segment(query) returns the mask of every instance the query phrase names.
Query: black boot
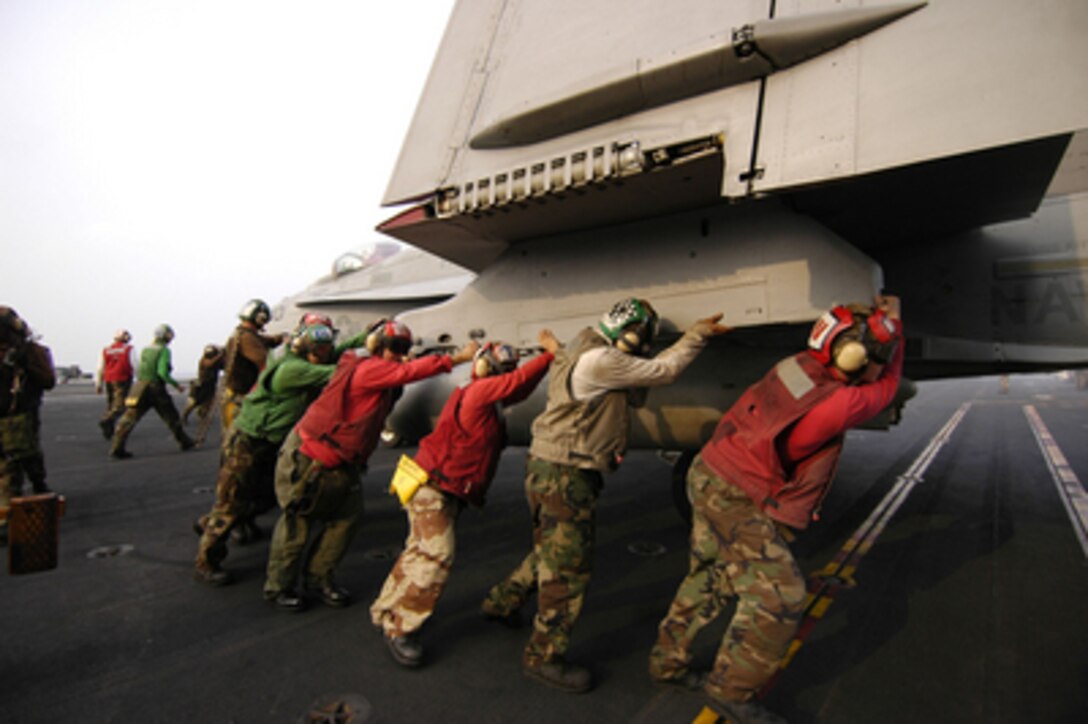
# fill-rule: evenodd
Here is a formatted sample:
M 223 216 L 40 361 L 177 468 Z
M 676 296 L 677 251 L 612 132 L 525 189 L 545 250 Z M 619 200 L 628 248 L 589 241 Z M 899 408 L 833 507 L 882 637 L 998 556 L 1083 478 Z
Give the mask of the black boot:
M 538 664 L 523 664 L 523 672 L 526 676 L 551 687 L 570 693 L 581 693 L 589 690 L 592 686 L 592 676 L 587 668 L 566 662 L 563 658 L 558 656 L 549 660 L 543 661 Z
M 418 638 L 414 633 L 403 636 L 393 636 L 385 633 L 384 637 L 388 650 L 396 662 L 408 668 L 417 668 L 422 664 L 423 650 Z
M 230 572 L 217 567 L 197 564 L 194 569 L 193 574 L 194 580 L 214 586 L 223 586 L 233 582 L 233 577 Z

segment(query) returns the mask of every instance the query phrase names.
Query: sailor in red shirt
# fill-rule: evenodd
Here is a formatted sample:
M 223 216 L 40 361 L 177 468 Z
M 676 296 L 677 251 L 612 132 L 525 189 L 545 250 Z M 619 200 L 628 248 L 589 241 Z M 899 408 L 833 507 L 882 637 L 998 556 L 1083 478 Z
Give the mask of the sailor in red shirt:
M 264 596 L 285 611 L 301 611 L 306 605 L 295 584 L 312 524 L 320 524 L 306 567 L 304 587 L 317 591 L 327 606 L 342 607 L 350 603 L 350 593 L 335 584 L 332 575 L 353 536 L 362 505 L 361 474 L 376 445 L 399 388 L 414 381 L 450 372 L 455 365 L 471 360 L 480 346 L 473 341 L 452 355 L 429 355 L 406 361 L 412 342 L 412 332 L 400 322 L 384 321 L 373 330 L 366 344 L 372 356 L 362 358 L 352 349 L 342 355 L 331 379 L 283 443 L 276 463 L 275 490 L 282 512 L 272 534 Z
M 431 615 L 445 586 L 455 555 L 454 526 L 466 502 L 482 506 L 505 442 L 505 421 L 501 408 L 522 401 L 530 395 L 547 371 L 560 344 L 548 329 L 540 332 L 538 338 L 545 352 L 518 368 L 518 351 L 503 343 L 490 343 L 476 353 L 469 385 L 455 390 L 446 403 L 433 432 L 422 439 L 415 461 L 428 475 L 428 482 L 417 489 L 405 505 L 410 530 L 404 548 L 370 610 L 373 624 L 383 630 L 387 645 L 395 661 L 410 668 L 422 664 L 423 650 L 416 634 Z
M 120 329 L 115 333 L 113 342 L 102 350 L 96 383 L 96 393 L 100 394 L 105 390 L 107 396 L 105 413 L 98 423 L 105 439 L 112 440 L 116 422 L 125 412 L 124 401 L 130 390 L 134 374 L 134 367 L 132 359 L 133 348 L 129 343 L 132 337 L 127 330 Z
M 719 615 L 731 598 L 737 597 L 737 607 L 703 687 L 716 711 L 734 721 L 784 722 L 753 700 L 754 695 L 775 672 L 799 624 L 806 593 L 805 581 L 787 545 L 794 529 L 804 529 L 815 515 L 832 481 L 847 430 L 870 419 L 893 401 L 900 381 L 903 359 L 898 298 L 882 297 L 875 309 L 865 305 L 837 306 L 818 320 L 810 334 L 808 350 L 780 361 L 764 378 L 750 387 L 722 418 L 711 438 L 692 463 L 686 483 L 693 506 L 690 569 L 661 624 L 650 658 L 650 674 L 657 681 L 691 686 L 703 682 L 689 669 L 691 645 L 699 631 Z

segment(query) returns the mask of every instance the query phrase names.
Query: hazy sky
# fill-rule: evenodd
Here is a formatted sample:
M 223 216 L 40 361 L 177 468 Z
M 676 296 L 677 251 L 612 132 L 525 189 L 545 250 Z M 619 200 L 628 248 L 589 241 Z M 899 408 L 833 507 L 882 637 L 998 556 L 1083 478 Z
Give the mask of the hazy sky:
M 394 212 L 379 205 L 454 0 L 294 0 L 0 0 L 0 304 L 12 305 L 52 349 L 57 365 L 77 364 L 93 372 L 101 349 L 119 326 L 130 329 L 138 348 L 148 343 L 154 326 L 165 321 L 175 327 L 174 369 L 191 372 L 204 344 L 224 341 L 237 321 L 236 312 L 249 297 L 260 297 L 272 304 L 326 273 L 339 253 L 380 237 L 372 228 Z

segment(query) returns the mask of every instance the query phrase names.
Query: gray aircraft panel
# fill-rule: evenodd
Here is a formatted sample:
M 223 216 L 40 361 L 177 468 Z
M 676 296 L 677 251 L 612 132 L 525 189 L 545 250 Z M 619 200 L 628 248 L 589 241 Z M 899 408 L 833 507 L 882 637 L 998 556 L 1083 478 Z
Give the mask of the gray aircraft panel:
M 501 120 L 558 99 L 588 97 L 624 109 L 625 100 L 608 97 L 628 86 L 643 96 L 669 96 L 652 84 L 690 83 L 683 75 L 656 77 L 652 73 L 680 57 L 716 46 L 729 51 L 731 33 L 749 23 L 762 33 L 771 23 L 842 17 L 845 23 L 853 12 L 917 6 L 903 3 L 847 4 L 818 0 L 775 3 L 772 21 L 763 2 L 729 3 L 688 1 L 679 6 L 650 2 L 529 2 L 458 3 L 383 202 L 389 204 L 418 199 L 445 187 L 479 195 L 480 182 L 513 184 L 513 175 L 612 145 L 636 142 L 645 150 L 715 135 L 722 137 L 726 165 L 720 192 L 733 197 L 812 184 L 1088 128 L 1088 49 L 1080 40 L 1088 24 L 1088 4 L 1071 0 L 1029 3 L 982 0 L 936 1 L 833 49 L 784 68 L 769 67 L 761 109 L 759 80 L 709 89 L 652 107 L 631 106 L 625 115 L 540 140 L 506 147 L 472 148 L 472 140 Z M 747 178 L 757 131 L 759 135 L 756 178 Z M 558 107 L 551 117 L 560 127 L 569 108 Z
M 439 51 L 383 201 L 387 205 L 425 196 L 438 188 L 457 186 L 565 158 L 580 151 L 637 140 L 646 147 L 666 145 L 706 135 L 723 134 L 730 154 L 745 158 L 750 155 L 759 89 L 753 84 L 710 92 L 711 102 L 699 104 L 670 104 L 539 143 L 498 150 L 474 150 L 468 147 L 469 138 L 500 118 L 544 97 L 556 97 L 669 57 L 676 49 L 727 41 L 732 25 L 765 17 L 765 3 L 753 0 L 725 5 L 707 0 L 685 3 L 680 13 L 675 6 L 644 0 L 635 3 L 583 2 L 571 0 L 543 3 L 509 1 L 504 3 L 458 3 Z
M 395 170 L 384 195 L 383 204 L 402 203 L 431 194 L 448 174 L 458 144 L 451 139 L 464 136 L 480 91 L 487 58 L 487 41 L 494 34 L 504 0 L 478 0 L 472 3 L 459 2 L 455 5 L 401 150 Z
M 1088 46 L 1082 41 L 1088 26 L 1088 4 L 1077 0 L 1047 0 L 1029 3 L 986 0 L 933 0 L 926 7 L 841 48 L 768 78 L 759 153 L 762 176 L 754 183 L 757 190 L 766 191 L 875 171 L 1087 128 L 1088 120 Z M 821 0 L 776 3 L 776 16 L 816 12 L 839 4 Z
M 311 312 L 326 315 L 333 319 L 336 327 L 345 335 L 361 332 L 378 318 L 391 317 L 407 309 L 441 301 L 454 295 L 473 280 L 474 275 L 469 271 L 419 249 L 387 241 L 381 241 L 343 254 L 334 262 L 332 271 L 297 293 L 274 304 L 268 331 L 272 333 L 291 332 L 304 313 Z

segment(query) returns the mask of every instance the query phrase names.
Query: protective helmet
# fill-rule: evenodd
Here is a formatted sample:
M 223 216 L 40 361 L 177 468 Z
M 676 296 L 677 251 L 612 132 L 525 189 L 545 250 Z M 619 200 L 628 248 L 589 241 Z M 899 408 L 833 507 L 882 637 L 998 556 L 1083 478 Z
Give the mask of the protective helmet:
M 155 341 L 160 342 L 170 342 L 174 337 L 174 331 L 170 325 L 166 324 L 160 324 L 155 329 L 153 335 Z
M 307 327 L 317 325 L 322 325 L 327 327 L 334 332 L 337 332 L 331 318 L 326 315 L 313 312 L 306 312 L 301 317 L 296 327 L 296 333 L 301 331 Z
M 259 327 L 263 327 L 268 322 L 271 317 L 271 311 L 267 304 L 262 300 L 254 298 L 248 301 L 239 312 L 239 318 L 244 321 L 248 321 Z
M 371 355 L 375 355 L 386 349 L 400 355 L 407 355 L 413 343 L 412 331 L 404 324 L 394 320 L 380 319 L 370 327 L 366 341 L 366 346 Z
M 478 350 L 474 357 L 472 369 L 472 380 L 493 375 L 511 372 L 517 368 L 519 359 L 518 351 L 510 345 L 500 342 L 489 342 Z
M 336 335 L 328 325 L 316 324 L 307 326 L 293 336 L 290 345 L 290 351 L 300 357 L 305 357 L 311 353 L 317 354 L 319 358 L 326 359 L 331 355 Z
M 214 344 L 209 344 L 204 347 L 203 354 L 204 358 L 211 358 L 219 354 L 221 350 L 220 347 Z
M 881 363 L 886 362 L 896 342 L 895 325 L 883 312 L 864 305 L 838 305 L 820 317 L 813 326 L 808 339 L 809 352 L 823 365 L 836 367 L 843 372 L 851 375 L 862 371 L 871 360 Z
M 21 339 L 24 339 L 29 336 L 29 330 L 25 322 L 17 313 L 13 308 L 6 306 L 0 306 L 0 327 L 10 332 L 15 336 Z
M 124 343 L 128 343 L 131 339 L 131 335 L 127 330 L 123 329 L 118 329 L 115 333 L 113 337 L 114 341 Z
M 613 308 L 602 316 L 599 326 L 601 333 L 619 349 L 629 354 L 647 355 L 658 328 L 658 315 L 648 301 L 635 298 L 627 298 L 615 304 Z

